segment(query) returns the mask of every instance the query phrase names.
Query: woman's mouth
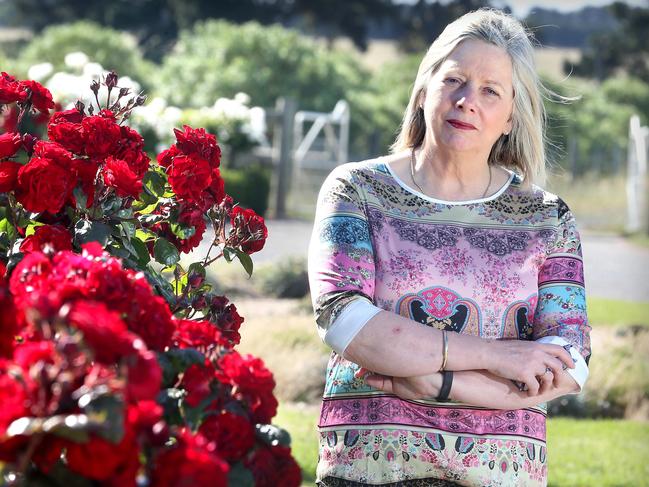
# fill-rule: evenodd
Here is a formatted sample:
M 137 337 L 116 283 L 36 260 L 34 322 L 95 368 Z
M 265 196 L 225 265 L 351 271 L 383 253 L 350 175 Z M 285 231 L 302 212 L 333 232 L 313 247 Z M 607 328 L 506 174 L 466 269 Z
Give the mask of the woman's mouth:
M 471 124 L 459 121 L 459 120 L 454 119 L 450 119 L 446 121 L 455 128 L 462 130 L 477 130 L 476 127 Z

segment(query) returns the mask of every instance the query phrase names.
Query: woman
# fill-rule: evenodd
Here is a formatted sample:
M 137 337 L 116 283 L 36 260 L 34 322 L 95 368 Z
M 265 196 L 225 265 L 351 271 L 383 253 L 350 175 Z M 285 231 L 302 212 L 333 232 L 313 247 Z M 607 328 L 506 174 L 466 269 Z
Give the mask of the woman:
M 420 66 L 401 130 L 390 156 L 340 166 L 329 175 L 321 190 L 309 253 L 309 277 L 319 335 L 333 350 L 328 366 L 320 423 L 320 454 L 317 475 L 320 486 L 546 485 L 545 401 L 581 390 L 587 377 L 590 352 L 580 242 L 572 213 L 561 199 L 536 185 L 544 176 L 543 105 L 529 37 L 518 21 L 497 11 L 481 10 L 465 15 L 448 26 L 430 48 Z

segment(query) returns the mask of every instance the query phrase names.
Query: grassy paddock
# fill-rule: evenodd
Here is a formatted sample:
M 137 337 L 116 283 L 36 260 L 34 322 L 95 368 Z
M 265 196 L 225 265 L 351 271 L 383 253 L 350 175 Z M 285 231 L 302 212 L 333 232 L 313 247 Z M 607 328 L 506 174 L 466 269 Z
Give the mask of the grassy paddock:
M 592 325 L 596 327 L 603 326 L 629 326 L 636 325 L 649 326 L 649 302 L 634 302 L 609 299 L 595 298 L 587 298 L 587 307 L 589 319 Z
M 570 487 L 649 486 L 649 463 L 645 461 L 649 456 L 649 423 L 620 420 L 576 420 L 557 418 L 548 420 L 548 442 L 549 486 L 558 487 Z M 302 469 L 304 485 L 313 485 L 317 460 L 317 440 L 316 436 L 317 408 L 283 403 L 280 407 L 275 422 L 291 432 L 293 453 Z

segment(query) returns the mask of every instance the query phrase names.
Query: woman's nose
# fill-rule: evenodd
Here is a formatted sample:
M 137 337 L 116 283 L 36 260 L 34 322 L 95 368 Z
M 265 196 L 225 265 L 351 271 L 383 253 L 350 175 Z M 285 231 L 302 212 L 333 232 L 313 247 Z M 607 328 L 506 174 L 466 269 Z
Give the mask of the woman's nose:
M 467 85 L 465 85 L 456 92 L 455 106 L 460 109 L 475 110 L 475 104 L 476 96 L 472 89 Z

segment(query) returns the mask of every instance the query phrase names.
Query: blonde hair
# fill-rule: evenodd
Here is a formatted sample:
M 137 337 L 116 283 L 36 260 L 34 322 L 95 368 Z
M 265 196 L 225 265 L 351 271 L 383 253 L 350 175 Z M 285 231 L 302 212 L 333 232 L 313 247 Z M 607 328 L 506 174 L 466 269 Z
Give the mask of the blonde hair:
M 420 146 L 423 142 L 426 130 L 423 111 L 420 107 L 420 98 L 432 76 L 456 47 L 465 39 L 477 39 L 504 49 L 510 57 L 513 69 L 514 103 L 512 117 L 512 128 L 509 135 L 502 135 L 493 146 L 488 160 L 489 164 L 499 163 L 522 176 L 526 185 L 533 183 L 541 185 L 545 183 L 545 131 L 546 115 L 541 92 L 546 93 L 558 99 L 563 99 L 543 86 L 536 71 L 532 38 L 518 20 L 500 11 L 492 9 L 481 9 L 464 15 L 448 25 L 430 47 L 420 64 L 398 137 L 391 147 L 393 153 Z

